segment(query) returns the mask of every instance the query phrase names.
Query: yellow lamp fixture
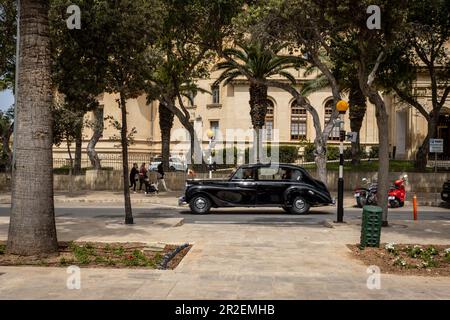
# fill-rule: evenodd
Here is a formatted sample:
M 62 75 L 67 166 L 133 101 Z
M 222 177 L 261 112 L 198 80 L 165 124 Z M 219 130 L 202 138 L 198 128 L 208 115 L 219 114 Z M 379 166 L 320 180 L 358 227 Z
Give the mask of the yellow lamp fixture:
M 213 131 L 211 129 L 207 131 L 207 137 L 210 139 L 212 139 L 214 136 L 215 135 Z
M 344 113 L 348 110 L 349 106 L 349 103 L 348 102 L 344 100 L 340 100 L 336 105 L 336 107 L 339 112 L 340 113 Z

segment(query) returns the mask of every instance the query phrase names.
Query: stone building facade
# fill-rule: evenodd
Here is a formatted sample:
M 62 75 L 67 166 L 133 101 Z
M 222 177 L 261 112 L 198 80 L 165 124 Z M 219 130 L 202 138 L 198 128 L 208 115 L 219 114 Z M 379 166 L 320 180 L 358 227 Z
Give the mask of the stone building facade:
M 211 129 L 224 137 L 226 129 L 251 130 L 249 103 L 248 82 L 244 79 L 237 80 L 226 86 L 213 87 L 213 83 L 220 73 L 213 72 L 210 79 L 199 80 L 198 85 L 212 94 L 200 93 L 193 98 L 193 104 L 186 101 L 190 115 L 196 129 L 202 130 L 203 148 L 208 148 L 207 130 Z M 266 120 L 266 138 L 274 140 L 278 134 L 279 143 L 285 145 L 302 145 L 306 142 L 313 142 L 315 134 L 311 115 L 303 109 L 296 106 L 290 94 L 278 88 L 269 88 L 268 93 L 271 104 Z M 426 122 L 419 112 L 407 105 L 400 103 L 396 96 L 386 95 L 384 97 L 390 117 L 389 140 L 392 154 L 397 159 L 414 159 L 416 151 L 426 133 Z M 161 154 L 161 137 L 158 116 L 158 102 L 147 104 L 146 96 L 142 94 L 139 98 L 127 100 L 128 118 L 128 128 L 136 128 L 134 142 L 129 149 L 131 161 L 149 162 L 152 157 Z M 98 143 L 96 149 L 103 159 L 120 157 L 120 147 L 119 132 L 110 125 L 109 121 L 105 120 L 105 130 L 102 138 Z M 375 107 L 369 103 L 360 133 L 361 144 L 367 148 L 378 145 L 378 129 L 376 124 Z M 320 116 L 322 127 L 327 122 L 332 106 L 332 95 L 329 87 L 309 95 L 308 99 Z M 188 136 L 181 130 L 182 126 L 176 117 L 172 133 L 171 149 L 173 155 L 179 155 L 186 149 Z M 449 119 L 450 108 L 444 108 L 436 137 L 445 138 L 445 156 L 450 157 L 450 123 Z M 105 117 L 110 116 L 120 121 L 120 113 L 115 94 L 105 94 L 99 97 L 100 104 L 103 108 Z M 425 77 L 417 79 L 416 92 L 421 100 L 431 101 L 431 94 L 428 81 Z M 83 134 L 83 164 L 87 165 L 86 145 L 92 134 L 91 129 L 85 128 Z M 66 145 L 54 148 L 54 158 L 63 161 L 68 158 Z M 329 144 L 338 145 L 338 128 L 329 136 Z M 298 78 L 298 88 L 305 79 L 300 71 L 291 71 Z M 345 130 L 350 131 L 348 112 L 345 118 Z M 86 118 L 90 119 L 94 116 L 87 113 Z

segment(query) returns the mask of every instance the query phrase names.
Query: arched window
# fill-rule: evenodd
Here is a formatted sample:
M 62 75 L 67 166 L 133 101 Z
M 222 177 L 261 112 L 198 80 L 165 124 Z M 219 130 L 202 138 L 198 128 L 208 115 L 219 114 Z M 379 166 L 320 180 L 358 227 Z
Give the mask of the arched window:
M 274 103 L 270 100 L 267 101 L 269 102 L 268 104 L 267 111 L 265 119 L 265 124 L 264 128 L 266 131 L 266 139 L 267 141 L 271 141 L 273 138 L 274 118 Z
M 305 140 L 307 135 L 307 112 L 305 108 L 300 106 L 299 107 L 295 100 L 291 105 L 291 140 Z
M 325 107 L 325 113 L 324 122 L 325 126 L 329 123 L 333 110 L 333 100 L 330 100 L 326 102 Z M 339 141 L 339 134 L 340 130 L 339 126 L 335 126 L 330 133 L 328 140 L 335 141 Z

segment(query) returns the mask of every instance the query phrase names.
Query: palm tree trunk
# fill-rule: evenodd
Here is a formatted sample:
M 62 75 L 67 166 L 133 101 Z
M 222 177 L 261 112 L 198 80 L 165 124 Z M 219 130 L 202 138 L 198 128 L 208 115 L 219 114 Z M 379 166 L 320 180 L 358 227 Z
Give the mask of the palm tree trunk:
M 124 94 L 120 93 L 120 103 L 122 123 L 121 124 L 121 142 L 122 152 L 123 174 L 123 187 L 125 207 L 125 224 L 134 224 L 131 204 L 129 183 L 128 175 L 129 177 L 128 160 L 128 148 L 127 125 L 127 119 L 126 100 Z
M 53 196 L 52 125 L 52 116 L 51 60 L 49 47 L 48 0 L 22 0 L 20 4 L 20 47 L 19 62 L 15 125 L 16 129 L 14 137 L 15 151 L 13 163 L 12 198 L 12 204 L 7 246 L 7 253 L 21 255 L 43 255 L 57 253 L 58 249 L 55 221 Z
M 249 88 L 250 100 L 249 102 L 250 106 L 250 114 L 253 127 L 256 132 L 255 135 L 255 148 L 254 153 L 256 150 L 256 162 L 260 162 L 261 145 L 262 143 L 261 138 L 260 131 L 263 127 L 265 123 L 265 119 L 267 112 L 268 103 L 267 92 L 268 88 L 264 85 L 253 83 L 251 83 Z
M 92 166 L 97 170 L 101 169 L 101 161 L 95 149 L 95 146 L 102 136 L 104 127 L 103 108 L 96 107 L 94 111 L 94 117 L 93 134 L 87 146 L 87 153 L 90 160 Z
M 169 171 L 170 149 L 170 145 L 171 131 L 173 124 L 174 118 L 174 114 L 165 106 L 163 102 L 160 102 L 159 107 L 159 121 L 161 133 L 162 151 L 161 149 L 162 160 L 164 167 L 164 171 Z

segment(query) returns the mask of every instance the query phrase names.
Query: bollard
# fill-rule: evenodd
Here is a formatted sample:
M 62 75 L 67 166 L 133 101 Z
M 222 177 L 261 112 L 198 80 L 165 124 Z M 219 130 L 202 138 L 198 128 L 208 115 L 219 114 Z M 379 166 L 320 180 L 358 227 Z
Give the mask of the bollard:
M 417 219 L 417 198 L 415 194 L 413 197 L 413 218 L 415 222 Z

